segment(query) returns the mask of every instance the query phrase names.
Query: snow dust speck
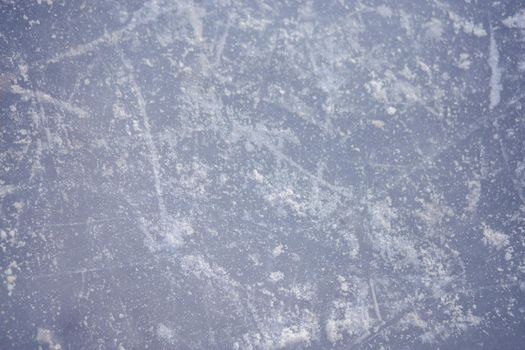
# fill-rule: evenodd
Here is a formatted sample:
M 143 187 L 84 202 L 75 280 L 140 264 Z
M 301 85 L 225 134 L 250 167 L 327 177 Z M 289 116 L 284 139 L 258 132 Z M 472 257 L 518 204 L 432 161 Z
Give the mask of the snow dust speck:
M 277 246 L 272 250 L 272 254 L 275 258 L 276 257 L 282 254 L 284 250 L 284 246 L 281 244 Z
M 275 271 L 270 273 L 269 280 L 274 283 L 278 282 L 284 279 L 284 275 L 283 272 L 279 271 Z
M 385 123 L 383 121 L 379 120 L 372 120 L 371 123 L 374 127 L 381 129 L 383 129 L 385 125 Z

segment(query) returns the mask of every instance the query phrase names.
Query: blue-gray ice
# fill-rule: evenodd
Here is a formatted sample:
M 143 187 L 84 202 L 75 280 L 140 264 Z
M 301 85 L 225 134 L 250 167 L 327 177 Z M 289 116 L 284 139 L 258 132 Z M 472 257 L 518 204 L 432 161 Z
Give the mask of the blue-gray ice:
M 0 5 L 0 344 L 1 350 L 164 349 L 524 349 L 525 337 L 525 110 L 525 5 L 522 1 L 442 0 L 310 0 L 229 0 L 1 0 Z

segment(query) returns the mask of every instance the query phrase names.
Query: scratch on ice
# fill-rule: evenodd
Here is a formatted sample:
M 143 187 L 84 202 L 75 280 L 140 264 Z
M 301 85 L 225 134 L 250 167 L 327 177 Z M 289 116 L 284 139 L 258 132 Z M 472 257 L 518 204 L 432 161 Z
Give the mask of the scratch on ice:
M 90 112 L 82 108 L 74 105 L 68 102 L 54 97 L 44 92 L 36 90 L 32 91 L 32 90 L 25 89 L 16 84 L 11 87 L 11 92 L 18 95 L 28 98 L 36 98 L 39 102 L 53 105 L 58 108 L 74 114 L 81 118 L 85 118 L 89 116 Z
M 94 51 L 102 45 L 113 46 L 119 43 L 125 36 L 125 35 L 134 31 L 141 25 L 152 23 L 164 14 L 174 11 L 174 6 L 167 6 L 163 8 L 160 7 L 157 0 L 153 0 L 143 5 L 143 7 L 135 12 L 132 16 L 128 24 L 122 28 L 112 32 L 107 32 L 92 41 L 76 46 L 64 52 L 59 53 L 50 58 L 45 61 L 46 66 L 47 65 L 60 62 L 66 59 L 84 55 L 93 51 Z
M 491 74 L 489 82 L 490 91 L 489 100 L 489 107 L 491 110 L 496 107 L 499 103 L 501 98 L 500 95 L 502 90 L 501 77 L 502 73 L 499 64 L 499 53 L 497 45 L 495 39 L 494 34 L 491 30 L 489 49 L 488 63 L 491 70 Z

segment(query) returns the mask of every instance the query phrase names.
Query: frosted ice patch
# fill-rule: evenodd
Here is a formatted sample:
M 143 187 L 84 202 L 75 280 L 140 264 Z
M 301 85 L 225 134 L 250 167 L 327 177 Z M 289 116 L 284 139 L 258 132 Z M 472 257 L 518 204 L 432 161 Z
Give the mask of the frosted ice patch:
M 5 270 L 4 273 L 6 281 L 6 284 L 8 292 L 8 296 L 11 296 L 13 292 L 16 285 L 17 276 L 15 274 L 15 270 L 19 270 L 19 268 L 16 261 L 12 261 Z
M 392 17 L 393 13 L 392 9 L 390 7 L 383 5 L 381 5 L 376 8 L 378 14 L 383 17 L 388 18 Z
M 298 330 L 297 327 L 287 327 L 282 330 L 279 344 L 281 348 L 298 345 L 302 343 L 306 345 L 310 343 L 311 337 L 310 333 L 306 329 L 302 329 Z
M 436 18 L 432 18 L 431 20 L 425 23 L 423 27 L 426 29 L 425 32 L 425 36 L 430 39 L 435 40 L 441 39 L 442 36 L 444 32 L 444 30 L 442 22 Z
M 525 9 L 521 9 L 520 11 L 512 16 L 505 18 L 502 22 L 506 27 L 510 28 L 514 28 L 525 29 Z
M 459 57 L 459 59 L 457 63 L 457 66 L 462 69 L 467 70 L 469 69 L 472 63 L 472 62 L 470 59 L 470 55 L 467 53 L 461 53 Z
M 252 178 L 257 182 L 260 183 L 264 182 L 264 176 L 259 173 L 256 169 L 254 169 L 252 174 Z
M 499 250 L 510 244 L 509 243 L 509 236 L 499 231 L 497 231 L 487 226 L 483 227 L 483 236 L 482 240 L 486 245 Z
M 164 324 L 163 323 L 159 323 L 157 327 L 157 336 L 162 339 L 169 341 L 171 341 L 174 336 L 174 334 L 173 330 L 172 330 Z
M 449 10 L 448 13 L 450 19 L 453 23 L 454 29 L 457 31 L 461 29 L 467 34 L 471 34 L 477 37 L 484 37 L 488 35 L 486 31 L 481 24 L 476 24 L 471 21 L 460 16 L 452 11 Z
M 467 202 L 467 206 L 466 211 L 471 213 L 476 211 L 480 199 L 481 193 L 481 184 L 480 180 L 476 179 L 477 180 L 472 180 L 467 182 L 469 191 L 466 197 Z
M 194 230 L 191 224 L 187 220 L 181 219 L 166 218 L 165 222 L 161 222 L 161 234 L 168 245 L 174 247 L 179 247 L 183 245 L 185 238 L 194 234 Z
M 373 204 L 370 209 L 371 210 L 372 224 L 374 228 L 386 231 L 390 231 L 392 227 L 392 221 L 397 218 L 397 214 L 395 208 L 393 208 L 390 197 L 388 197 L 384 200 Z
M 52 331 L 48 329 L 42 328 L 38 328 L 37 331 L 36 340 L 40 346 L 41 345 L 47 346 L 46 348 L 50 350 L 61 350 L 62 348 L 61 346 L 55 339 Z

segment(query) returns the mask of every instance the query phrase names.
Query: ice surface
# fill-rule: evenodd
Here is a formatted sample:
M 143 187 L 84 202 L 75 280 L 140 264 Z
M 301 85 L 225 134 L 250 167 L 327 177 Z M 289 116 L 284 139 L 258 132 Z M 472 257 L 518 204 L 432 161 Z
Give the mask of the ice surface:
M 23 1 L 3 0 L 0 7 L 0 349 L 517 349 L 525 345 L 525 119 L 522 106 L 525 101 L 525 5 L 519 1 L 394 1 L 186 1 L 164 0 Z

